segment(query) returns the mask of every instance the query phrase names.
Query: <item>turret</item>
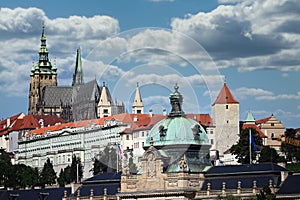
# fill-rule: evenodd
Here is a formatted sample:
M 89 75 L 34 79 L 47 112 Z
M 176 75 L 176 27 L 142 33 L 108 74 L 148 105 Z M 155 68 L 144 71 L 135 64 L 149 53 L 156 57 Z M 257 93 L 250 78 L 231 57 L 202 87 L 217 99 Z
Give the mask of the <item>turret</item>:
M 141 96 L 139 87 L 139 83 L 137 83 L 136 89 L 135 96 L 132 107 L 132 114 L 144 114 L 144 107 Z

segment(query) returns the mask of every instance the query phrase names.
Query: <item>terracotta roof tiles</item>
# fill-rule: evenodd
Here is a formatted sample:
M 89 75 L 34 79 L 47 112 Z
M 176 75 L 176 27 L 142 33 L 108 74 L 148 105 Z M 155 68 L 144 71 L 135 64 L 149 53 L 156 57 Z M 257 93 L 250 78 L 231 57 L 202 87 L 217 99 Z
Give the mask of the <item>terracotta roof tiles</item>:
M 231 92 L 226 83 L 225 82 L 217 98 L 216 99 L 216 100 L 213 104 L 213 105 L 218 104 L 237 104 L 239 103 L 234 97 Z

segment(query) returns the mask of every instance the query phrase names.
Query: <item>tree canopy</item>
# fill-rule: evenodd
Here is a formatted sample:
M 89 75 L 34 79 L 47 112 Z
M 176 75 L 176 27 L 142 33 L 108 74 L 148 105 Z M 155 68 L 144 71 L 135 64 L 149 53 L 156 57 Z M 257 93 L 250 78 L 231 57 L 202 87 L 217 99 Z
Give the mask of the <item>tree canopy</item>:
M 50 161 L 49 157 L 45 163 L 40 175 L 41 177 L 41 184 L 45 186 L 46 185 L 52 185 L 56 183 L 56 179 L 57 177 L 52 164 Z
M 260 153 L 260 156 L 258 161 L 261 163 L 264 162 L 271 162 L 276 163 L 284 161 L 284 158 L 279 156 L 279 155 L 275 149 L 268 146 L 264 146 Z
M 281 145 L 281 151 L 285 154 L 285 158 L 287 162 L 299 162 L 300 160 L 300 147 L 295 146 L 288 144 L 283 141 Z M 300 135 L 296 135 L 297 131 L 294 129 L 286 129 L 285 137 L 295 138 L 296 139 L 300 139 Z
M 259 136 L 258 132 L 254 129 L 252 128 L 248 128 L 246 129 L 242 129 L 240 134 L 240 138 L 237 144 L 234 144 L 230 149 L 232 154 L 235 155 L 238 160 L 239 163 L 246 164 L 250 163 L 250 159 L 249 142 L 249 137 L 250 129 L 257 149 L 261 148 L 262 144 L 262 140 Z M 252 144 L 251 151 L 251 159 L 254 160 L 256 159 L 257 153 L 254 149 L 254 147 Z

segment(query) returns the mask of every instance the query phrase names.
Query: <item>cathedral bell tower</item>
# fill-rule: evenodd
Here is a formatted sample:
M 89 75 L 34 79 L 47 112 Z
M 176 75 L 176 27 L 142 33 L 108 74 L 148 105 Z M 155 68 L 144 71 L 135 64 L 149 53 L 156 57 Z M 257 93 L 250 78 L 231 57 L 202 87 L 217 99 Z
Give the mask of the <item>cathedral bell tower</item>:
M 31 71 L 30 78 L 29 99 L 28 115 L 29 114 L 37 115 L 42 113 L 41 112 L 39 108 L 42 103 L 41 101 L 42 97 L 42 91 L 45 86 L 57 86 L 57 69 L 55 65 L 53 67 L 49 60 L 48 55 L 48 51 L 46 46 L 46 42 L 45 29 L 43 25 L 41 39 L 41 44 L 39 52 L 39 58 L 38 62 L 33 64 Z

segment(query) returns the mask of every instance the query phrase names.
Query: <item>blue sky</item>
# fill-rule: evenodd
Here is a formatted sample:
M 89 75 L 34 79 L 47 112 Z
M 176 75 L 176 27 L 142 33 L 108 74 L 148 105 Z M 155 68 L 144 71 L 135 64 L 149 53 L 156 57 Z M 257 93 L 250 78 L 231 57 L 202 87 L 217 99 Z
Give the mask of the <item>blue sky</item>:
M 299 89 L 300 49 L 300 6 L 297 0 L 284 0 L 280 1 L 268 0 L 263 1 L 247 0 L 191 0 L 187 1 L 171 0 L 98 0 L 80 1 L 76 0 L 52 1 L 23 0 L 19 1 L 1 0 L 0 5 L 0 100 L 1 106 L 0 117 L 4 118 L 22 112 L 27 113 L 29 78 L 32 62 L 37 60 L 40 40 L 42 22 L 46 27 L 47 45 L 51 61 L 57 65 L 59 85 L 70 85 L 75 63 L 76 49 L 81 46 L 85 82 L 95 79 L 101 84 L 106 82 L 114 98 L 125 103 L 129 112 L 136 82 L 139 82 L 146 111 L 150 109 L 160 112 L 165 108 L 169 110 L 168 97 L 174 86 L 177 81 L 184 96 L 184 109 L 186 113 L 196 112 L 211 113 L 211 105 L 225 80 L 240 103 L 240 119 L 244 120 L 247 111 L 251 110 L 256 119 L 268 117 L 273 113 L 287 127 L 299 127 L 300 93 Z

